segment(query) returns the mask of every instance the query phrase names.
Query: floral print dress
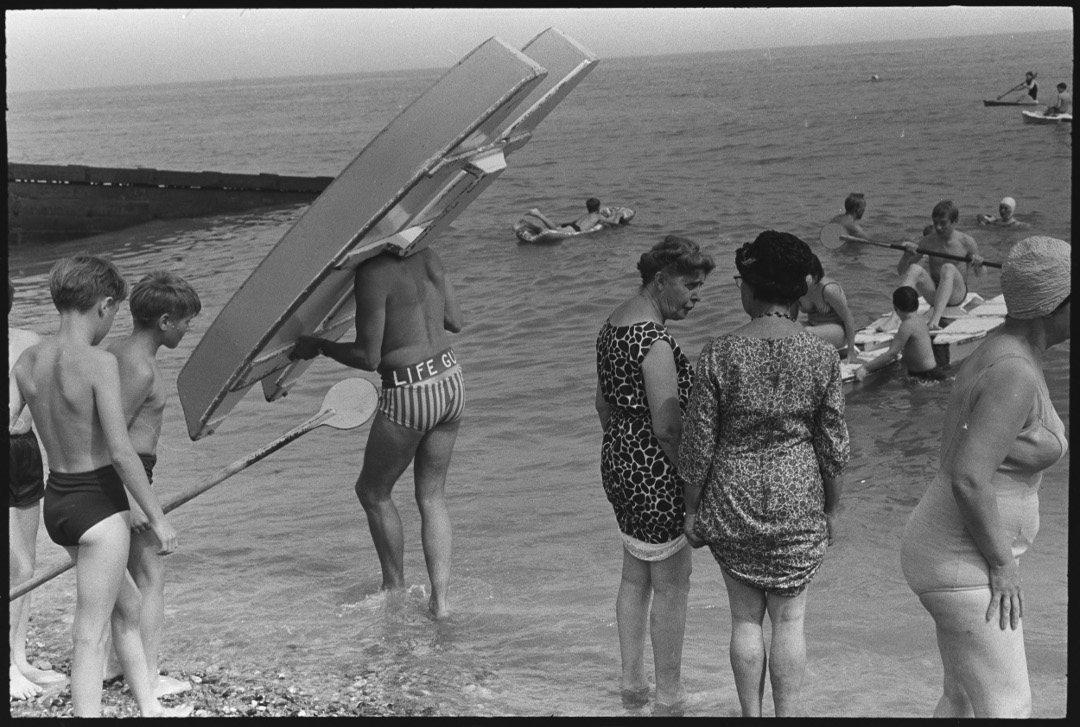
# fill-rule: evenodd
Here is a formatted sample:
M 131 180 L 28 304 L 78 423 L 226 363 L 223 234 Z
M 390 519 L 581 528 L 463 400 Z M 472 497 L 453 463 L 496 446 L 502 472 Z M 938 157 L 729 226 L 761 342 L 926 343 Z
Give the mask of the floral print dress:
M 693 367 L 665 327 L 653 321 L 617 327 L 605 322 L 598 336 L 596 346 L 598 380 L 603 397 L 611 407 L 611 416 L 604 434 L 601 455 L 601 476 L 606 495 L 614 510 L 621 532 L 645 543 L 660 544 L 674 540 L 682 534 L 685 511 L 683 499 L 683 484 L 676 473 L 675 465 L 663 451 L 654 435 L 641 365 L 656 341 L 663 340 L 672 348 L 676 364 L 680 409 L 684 412 L 693 382 Z
M 694 531 L 707 542 L 717 562 L 730 577 L 761 590 L 790 597 L 801 593 L 822 563 L 827 545 L 823 479 L 840 475 L 850 459 L 838 354 L 833 347 L 806 331 L 788 337 L 759 339 L 726 334 L 703 347 L 697 370 L 697 380 L 684 420 L 678 470 L 687 483 L 703 488 Z

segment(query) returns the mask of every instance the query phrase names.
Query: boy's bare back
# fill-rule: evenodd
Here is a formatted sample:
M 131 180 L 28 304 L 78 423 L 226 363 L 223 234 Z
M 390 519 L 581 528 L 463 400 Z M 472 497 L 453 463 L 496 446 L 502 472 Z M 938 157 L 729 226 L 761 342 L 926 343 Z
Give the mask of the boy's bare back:
M 121 395 L 124 414 L 128 424 L 129 435 L 136 452 L 146 454 L 154 454 L 160 437 L 163 415 L 167 397 L 166 387 L 156 358 L 131 336 L 110 343 L 106 349 L 116 356 L 121 380 Z
M 902 351 L 903 363 L 908 371 L 921 372 L 930 370 L 936 367 L 936 360 L 933 353 L 932 342 L 926 321 L 919 315 L 912 315 L 901 322 L 897 335 L 903 337 L 904 341 Z

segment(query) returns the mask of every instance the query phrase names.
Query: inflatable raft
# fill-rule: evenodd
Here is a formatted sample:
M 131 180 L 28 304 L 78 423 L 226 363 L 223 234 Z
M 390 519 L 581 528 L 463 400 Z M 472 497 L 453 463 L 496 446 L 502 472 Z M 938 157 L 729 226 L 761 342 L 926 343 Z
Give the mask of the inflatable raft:
M 557 242 L 572 237 L 590 234 L 605 228 L 605 225 L 599 223 L 590 229 L 579 231 L 555 230 L 547 228 L 542 222 L 531 214 L 527 213 L 514 226 L 514 232 L 519 241 L 526 243 L 546 243 Z M 602 207 L 599 212 L 602 218 L 620 225 L 628 224 L 635 215 L 635 211 L 627 207 Z M 562 223 L 564 227 L 571 223 Z

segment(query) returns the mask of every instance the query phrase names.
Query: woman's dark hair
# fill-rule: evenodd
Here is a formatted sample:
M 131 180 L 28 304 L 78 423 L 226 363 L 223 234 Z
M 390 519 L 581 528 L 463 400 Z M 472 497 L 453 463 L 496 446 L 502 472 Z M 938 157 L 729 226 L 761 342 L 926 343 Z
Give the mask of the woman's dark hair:
M 668 235 L 663 240 L 641 255 L 637 267 L 641 275 L 643 285 L 647 285 L 660 271 L 681 275 L 690 275 L 700 271 L 707 275 L 716 265 L 709 254 L 701 252 L 699 244 L 688 239 L 674 235 Z
M 820 261 L 816 254 L 812 253 L 811 255 L 810 274 L 815 283 L 819 283 L 824 276 L 824 271 Z
M 763 302 L 790 305 L 806 294 L 808 287 L 806 280 L 811 271 L 813 253 L 807 244 L 793 234 L 769 230 L 761 233 L 752 243 L 745 244 L 736 252 L 735 263 L 745 283 L 749 283 L 754 297 Z

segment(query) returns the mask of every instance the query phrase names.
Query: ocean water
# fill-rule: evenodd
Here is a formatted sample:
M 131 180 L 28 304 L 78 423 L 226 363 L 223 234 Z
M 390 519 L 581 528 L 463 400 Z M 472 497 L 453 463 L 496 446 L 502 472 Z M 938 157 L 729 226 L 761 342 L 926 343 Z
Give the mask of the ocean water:
M 953 199 L 986 258 L 1000 260 L 1023 233 L 978 228 L 973 219 L 1009 194 L 1034 232 L 1071 240 L 1071 129 L 1023 125 L 1018 110 L 981 105 L 1038 69 L 1044 96 L 1072 74 L 1072 33 L 1036 34 L 604 60 L 543 124 L 498 179 L 435 244 L 448 264 L 467 322 L 453 344 L 464 366 L 469 400 L 447 485 L 454 528 L 453 619 L 436 624 L 426 616 L 427 584 L 409 470 L 395 489 L 405 525 L 408 592 L 396 600 L 379 593 L 379 566 L 354 489 L 369 425 L 350 431 L 319 428 L 174 512 L 181 547 L 170 559 L 163 665 L 213 663 L 331 678 L 373 670 L 400 685 L 400 698 L 447 715 L 643 715 L 621 705 L 614 605 L 622 558 L 615 521 L 599 481 L 600 430 L 594 409 L 596 332 L 611 309 L 636 291 L 636 257 L 668 232 L 690 236 L 712 251 L 718 263 L 692 316 L 669 327 L 694 361 L 705 342 L 745 320 L 732 280 L 734 248 L 768 228 L 795 232 L 816 247 L 828 272 L 842 283 L 861 325 L 888 309 L 898 253 L 868 245 L 827 252 L 816 245 L 817 233 L 853 190 L 867 194 L 867 235 L 886 242 L 916 238 L 939 199 Z M 442 75 L 440 71 L 403 72 L 7 95 L 8 158 L 20 162 L 334 176 L 404 107 Z M 852 442 L 840 536 L 811 587 L 807 616 L 808 668 L 803 692 L 814 716 L 930 716 L 940 694 L 941 669 L 931 621 L 899 572 L 899 537 L 905 521 L 935 472 L 948 385 L 915 386 L 895 378 L 850 394 L 846 411 Z M 180 347 L 159 357 L 171 387 L 155 487 L 166 497 L 206 478 L 312 416 L 332 383 L 358 373 L 319 359 L 285 400 L 266 404 L 256 387 L 209 439 L 189 441 L 175 389 L 175 376 L 216 313 L 303 211 L 299 207 L 148 225 L 83 241 L 9 252 L 9 272 L 19 291 L 8 324 L 51 334 L 56 318 L 47 293 L 46 273 L 56 258 L 84 250 L 108 256 L 131 278 L 164 266 L 188 278 L 201 293 L 204 309 Z M 1037 717 L 1063 717 L 1067 709 L 1068 456 L 1043 477 L 1040 533 L 1023 562 L 1026 645 Z M 739 714 L 727 653 L 730 618 L 720 570 L 704 550 L 695 552 L 683 668 L 690 717 Z M 524 210 L 537 205 L 559 219 L 572 216 L 593 195 L 638 211 L 632 226 L 550 246 L 520 245 L 510 229 Z M 1050 350 L 1044 367 L 1055 405 L 1068 427 L 1070 343 Z M 42 587 L 45 597 L 74 600 L 70 573 Z M 67 557 L 42 532 L 39 561 L 47 567 Z M 997 270 L 972 284 L 985 298 L 1000 292 Z M 127 311 L 118 316 L 112 337 L 131 330 Z

